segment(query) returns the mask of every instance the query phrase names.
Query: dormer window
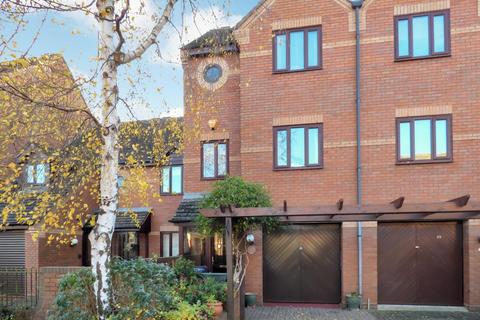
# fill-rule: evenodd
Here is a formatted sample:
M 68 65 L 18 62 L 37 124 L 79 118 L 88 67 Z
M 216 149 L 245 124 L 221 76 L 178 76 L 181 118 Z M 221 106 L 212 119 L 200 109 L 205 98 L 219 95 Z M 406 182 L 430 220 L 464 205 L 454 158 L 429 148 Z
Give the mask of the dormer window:
M 45 185 L 47 181 L 48 168 L 48 164 L 42 163 L 38 164 L 33 164 L 27 165 L 26 170 L 26 180 L 27 184 L 32 185 Z

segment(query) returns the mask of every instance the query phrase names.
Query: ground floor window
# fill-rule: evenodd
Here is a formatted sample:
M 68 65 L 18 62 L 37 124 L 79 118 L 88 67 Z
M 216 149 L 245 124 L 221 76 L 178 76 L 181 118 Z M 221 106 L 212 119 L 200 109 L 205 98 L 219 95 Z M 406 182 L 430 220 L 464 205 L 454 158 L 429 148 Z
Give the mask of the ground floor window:
M 139 255 L 139 245 L 138 232 L 114 232 L 112 242 L 112 256 L 116 256 L 120 257 L 124 259 L 136 259 Z
M 162 257 L 174 257 L 179 256 L 179 233 L 177 232 L 161 232 L 161 239 Z
M 184 256 L 190 259 L 194 262 L 196 266 L 206 266 L 205 245 L 205 239 L 191 227 L 184 227 L 184 240 L 183 238 L 184 245 Z

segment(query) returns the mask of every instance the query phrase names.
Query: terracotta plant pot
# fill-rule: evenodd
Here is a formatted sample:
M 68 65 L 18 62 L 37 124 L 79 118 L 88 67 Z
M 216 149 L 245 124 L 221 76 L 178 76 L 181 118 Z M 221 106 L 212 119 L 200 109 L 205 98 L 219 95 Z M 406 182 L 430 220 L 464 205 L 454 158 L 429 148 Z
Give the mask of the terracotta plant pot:
M 212 303 L 207 303 L 207 305 L 212 311 L 213 309 L 213 314 L 215 318 L 215 319 L 219 319 L 221 316 L 223 312 L 223 307 L 221 302 L 210 302 Z

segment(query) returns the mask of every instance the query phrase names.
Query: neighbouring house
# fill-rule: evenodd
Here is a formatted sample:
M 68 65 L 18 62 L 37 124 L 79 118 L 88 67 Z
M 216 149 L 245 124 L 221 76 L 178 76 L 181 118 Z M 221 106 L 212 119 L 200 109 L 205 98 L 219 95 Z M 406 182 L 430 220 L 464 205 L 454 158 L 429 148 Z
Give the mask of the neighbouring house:
M 71 246 L 58 246 L 49 243 L 48 238 L 57 236 L 62 230 L 43 230 L 33 217 L 42 217 L 41 211 L 51 208 L 55 204 L 42 201 L 38 195 L 59 186 L 62 178 L 55 178 L 57 183 L 52 183 L 53 172 L 61 161 L 61 154 L 65 155 L 79 144 L 76 127 L 88 124 L 88 120 L 82 113 L 58 111 L 40 104 L 39 101 L 49 101 L 49 103 L 68 106 L 74 109 L 87 108 L 80 91 L 74 87 L 74 79 L 63 57 L 56 54 L 49 54 L 37 58 L 23 59 L 0 63 L 1 90 L 0 97 L 2 125 L 0 136 L 0 179 L 2 186 L 0 197 L 0 212 L 2 216 L 0 220 L 0 267 L 33 268 L 56 265 L 69 266 L 82 266 L 82 247 L 73 241 Z M 64 199 L 68 199 L 73 195 L 78 196 L 72 186 L 64 185 L 61 191 Z M 85 213 L 97 207 L 96 201 L 89 196 L 85 196 Z M 19 168 L 22 172 L 17 176 L 11 173 Z M 19 217 L 16 213 L 16 209 L 26 213 Z M 72 240 L 83 237 L 80 231 Z M 38 236 L 36 240 L 32 239 L 34 234 Z M 66 88 L 74 88 L 66 93 Z M 3 225 L 3 216 L 7 218 Z
M 340 304 L 347 293 L 361 291 L 364 305 L 374 306 L 388 304 L 460 306 L 480 309 L 480 174 L 480 133 L 479 58 L 480 28 L 479 1 L 417 0 L 365 0 L 357 13 L 351 2 L 344 0 L 301 1 L 263 0 L 233 28 L 214 29 L 182 48 L 184 74 L 185 128 L 200 127 L 199 137 L 186 142 L 183 157 L 183 198 L 173 220 L 180 228 L 180 241 L 199 264 L 211 268 L 224 266 L 222 237 L 203 241 L 191 227 L 202 195 L 210 190 L 214 182 L 228 175 L 237 175 L 266 186 L 283 221 L 282 227 L 270 234 L 255 233 L 255 253 L 250 255 L 245 291 L 257 293 L 259 303 L 295 303 Z M 359 52 L 359 78 L 356 71 L 357 48 Z M 356 96 L 358 79 L 360 96 Z M 360 38 L 356 45 L 357 30 Z

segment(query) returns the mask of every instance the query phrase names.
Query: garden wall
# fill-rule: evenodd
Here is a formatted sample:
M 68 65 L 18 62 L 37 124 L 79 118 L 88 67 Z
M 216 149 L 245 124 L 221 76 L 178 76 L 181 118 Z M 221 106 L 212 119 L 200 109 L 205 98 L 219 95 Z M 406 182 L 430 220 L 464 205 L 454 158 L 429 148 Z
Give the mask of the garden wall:
M 34 320 L 42 320 L 46 319 L 46 317 L 52 305 L 58 290 L 58 282 L 62 276 L 68 273 L 75 272 L 83 268 L 81 267 L 43 267 L 39 269 L 39 299 L 36 312 L 35 313 Z

